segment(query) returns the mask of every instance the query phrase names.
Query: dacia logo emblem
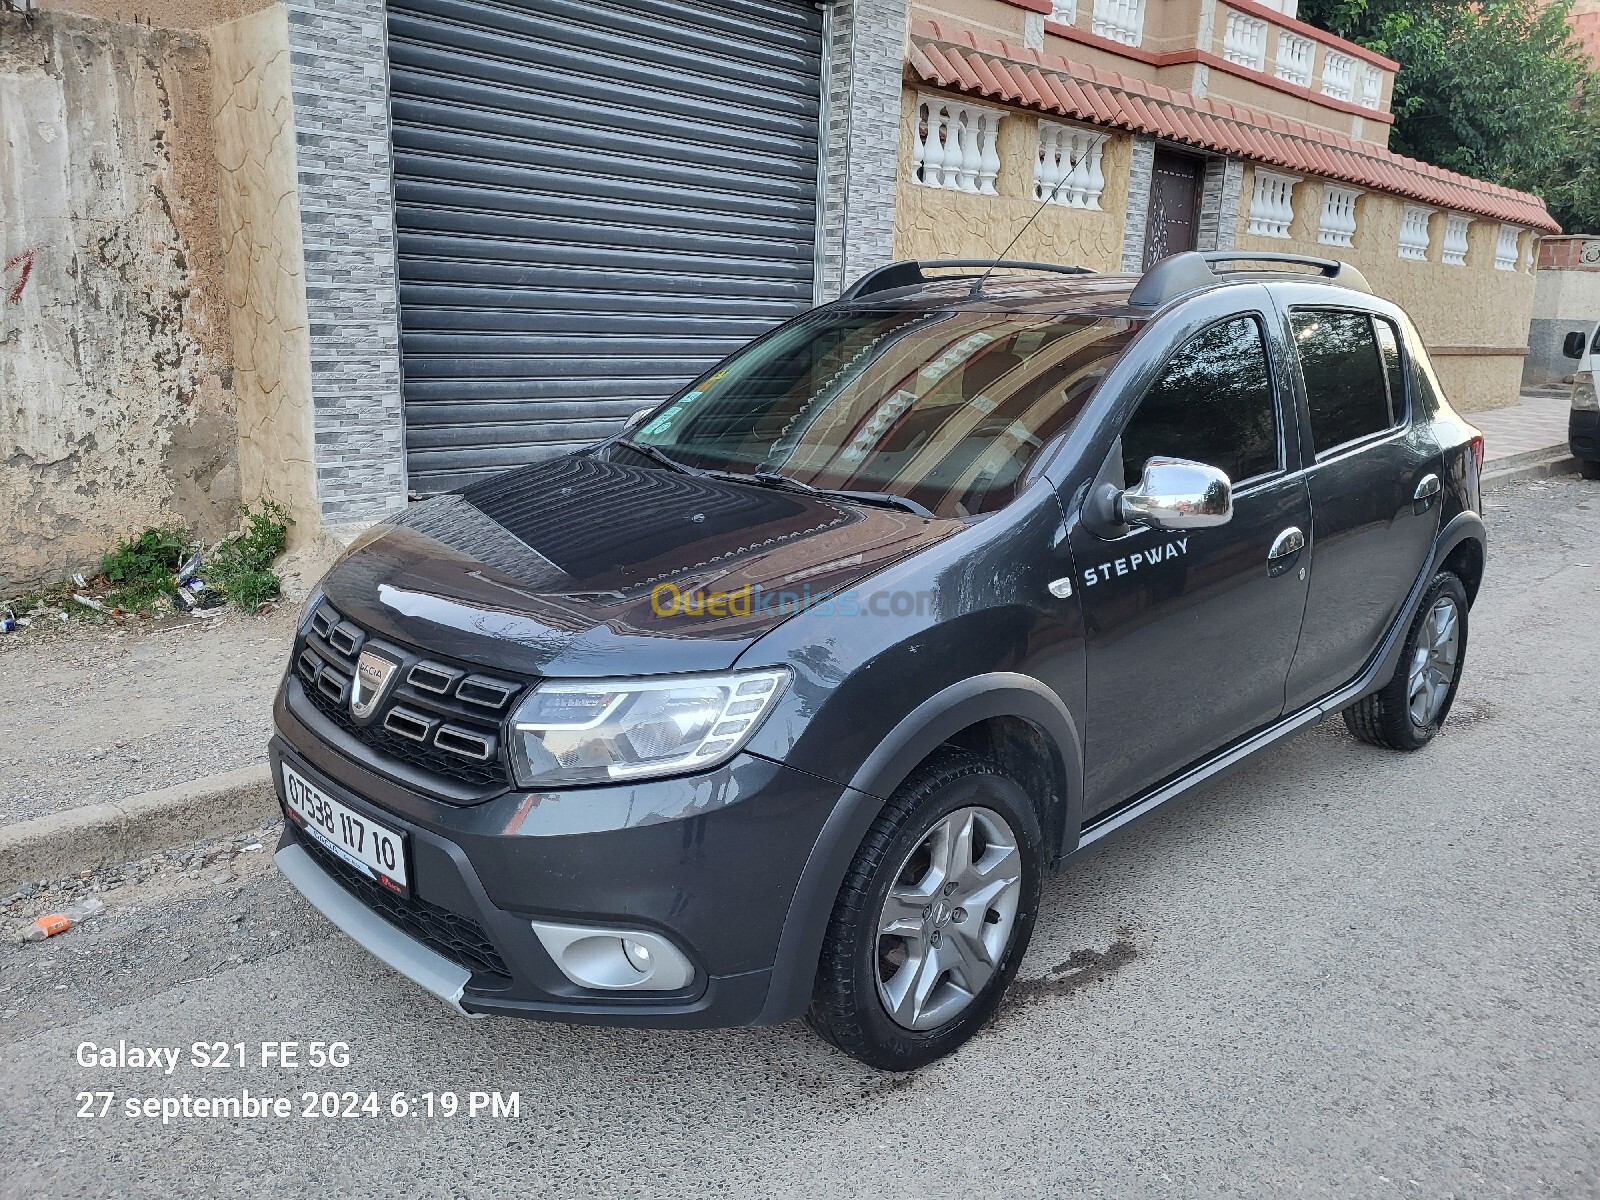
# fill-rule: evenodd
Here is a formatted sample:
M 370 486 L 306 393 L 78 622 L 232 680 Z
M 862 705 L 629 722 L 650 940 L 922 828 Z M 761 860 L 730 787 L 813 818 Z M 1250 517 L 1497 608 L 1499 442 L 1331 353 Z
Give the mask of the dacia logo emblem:
M 366 719 L 373 715 L 399 668 L 399 664 L 372 651 L 365 651 L 360 655 L 350 700 L 350 711 L 356 719 Z

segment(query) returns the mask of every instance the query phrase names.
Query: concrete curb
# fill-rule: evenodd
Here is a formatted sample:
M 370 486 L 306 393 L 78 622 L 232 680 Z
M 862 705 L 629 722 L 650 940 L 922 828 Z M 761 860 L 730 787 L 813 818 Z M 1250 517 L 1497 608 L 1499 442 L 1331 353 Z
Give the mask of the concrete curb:
M 268 764 L 264 762 L 117 801 L 90 805 L 0 827 L 0 893 L 10 893 L 23 882 L 60 878 L 103 866 L 135 860 L 175 845 L 238 833 L 276 815 L 277 803 Z
M 1557 446 L 1545 451 L 1532 454 L 1512 456 L 1498 464 L 1486 464 L 1480 486 L 1487 488 L 1513 481 L 1541 478 L 1563 473 L 1576 472 L 1578 468 L 1577 460 L 1570 454 L 1566 446 Z

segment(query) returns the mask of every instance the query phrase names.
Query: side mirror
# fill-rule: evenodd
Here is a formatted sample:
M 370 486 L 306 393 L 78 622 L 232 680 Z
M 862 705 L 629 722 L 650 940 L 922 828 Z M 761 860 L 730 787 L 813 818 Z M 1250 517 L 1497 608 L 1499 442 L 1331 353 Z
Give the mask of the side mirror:
M 649 406 L 637 410 L 628 417 L 623 427 L 623 432 L 627 432 L 637 427 L 655 410 L 654 406 Z
M 1581 331 L 1572 331 L 1567 333 L 1563 345 L 1563 353 L 1565 357 L 1576 360 L 1582 358 L 1585 352 L 1587 340 L 1585 334 Z
M 1226 524 L 1232 517 L 1232 484 L 1224 472 L 1212 466 L 1183 459 L 1153 457 L 1146 462 L 1141 483 L 1120 493 L 1117 504 L 1121 520 L 1128 525 L 1174 530 L 1212 527 Z

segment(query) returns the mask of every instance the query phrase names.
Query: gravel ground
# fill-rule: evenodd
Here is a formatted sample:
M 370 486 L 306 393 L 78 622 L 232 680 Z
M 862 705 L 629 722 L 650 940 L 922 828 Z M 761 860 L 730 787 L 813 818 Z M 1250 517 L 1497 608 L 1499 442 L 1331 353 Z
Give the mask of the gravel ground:
M 268 615 L 252 616 L 230 611 L 209 619 L 187 618 L 103 626 L 81 620 L 50 627 L 39 622 L 0 640 L 0 823 L 19 821 L 91 803 L 121 799 L 263 760 L 271 729 L 270 704 L 289 652 L 296 615 L 293 605 L 281 605 Z

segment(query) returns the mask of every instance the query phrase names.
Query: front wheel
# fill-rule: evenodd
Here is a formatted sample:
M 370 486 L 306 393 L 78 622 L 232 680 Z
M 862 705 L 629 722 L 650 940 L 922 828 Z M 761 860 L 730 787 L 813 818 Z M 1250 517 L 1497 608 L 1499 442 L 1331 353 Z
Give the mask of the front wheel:
M 1579 459 L 1579 468 L 1581 476 L 1587 480 L 1600 480 L 1600 460 Z
M 867 836 L 843 884 L 829 923 L 808 1021 L 821 1036 L 860 1061 L 882 1069 L 909 1071 L 954 1051 L 983 1025 L 1014 976 L 1033 929 L 1040 887 L 1040 828 L 1037 814 L 1022 788 L 995 763 L 963 751 L 947 750 L 924 763 L 894 794 Z
M 1434 576 L 1409 631 L 1396 672 L 1385 687 L 1343 711 L 1348 730 L 1360 740 L 1402 751 L 1418 750 L 1432 740 L 1446 718 L 1455 696 L 1467 646 L 1468 602 L 1464 585 L 1455 574 L 1446 570 Z

